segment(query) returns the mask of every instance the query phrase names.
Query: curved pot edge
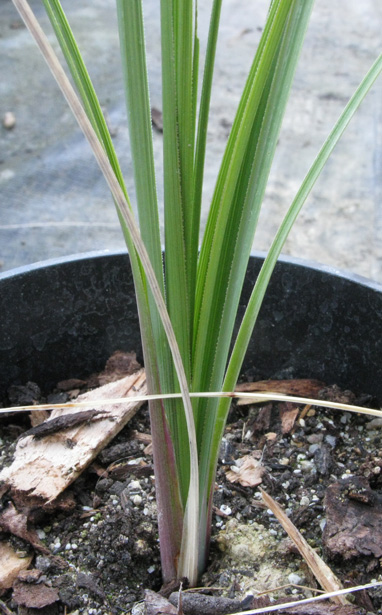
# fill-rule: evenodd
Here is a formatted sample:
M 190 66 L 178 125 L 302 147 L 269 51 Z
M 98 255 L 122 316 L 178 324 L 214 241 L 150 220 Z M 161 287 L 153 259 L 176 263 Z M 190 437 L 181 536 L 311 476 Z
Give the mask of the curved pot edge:
M 127 250 L 113 250 L 105 249 L 71 254 L 66 256 L 57 257 L 40 261 L 1 272 L 0 273 L 0 281 L 18 275 L 23 275 L 42 268 L 51 267 L 75 261 L 84 261 L 97 258 L 121 256 L 127 254 Z M 288 263 L 298 267 L 310 269 L 353 282 L 377 291 L 382 293 L 382 284 L 376 281 L 361 275 L 329 265 L 326 265 L 313 260 L 282 254 L 279 258 L 277 262 Z M 263 251 L 252 251 L 250 256 L 265 259 L 267 252 Z

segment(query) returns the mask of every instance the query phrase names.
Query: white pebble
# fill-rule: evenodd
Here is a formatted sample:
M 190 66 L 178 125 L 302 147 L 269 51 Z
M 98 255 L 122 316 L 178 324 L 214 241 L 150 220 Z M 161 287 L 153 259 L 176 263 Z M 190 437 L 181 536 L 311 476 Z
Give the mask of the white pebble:
M 132 482 L 131 480 L 129 487 L 132 489 L 140 489 L 141 487 L 140 482 L 137 480 L 133 480 Z
M 303 472 L 311 472 L 313 468 L 313 464 L 311 461 L 305 460 L 301 462 L 301 468 Z
M 232 510 L 228 505 L 223 504 L 220 508 L 221 512 L 222 512 L 226 515 L 230 515 L 232 514 Z
M 16 119 L 14 113 L 10 112 L 6 112 L 3 117 L 3 127 L 9 130 L 13 128 L 14 127 L 16 123 Z
M 302 498 L 300 500 L 300 506 L 308 506 L 310 502 L 309 498 L 306 496 L 302 496 Z
M 134 504 L 134 505 L 139 506 L 142 502 L 142 498 L 139 494 L 135 495 L 131 498 Z

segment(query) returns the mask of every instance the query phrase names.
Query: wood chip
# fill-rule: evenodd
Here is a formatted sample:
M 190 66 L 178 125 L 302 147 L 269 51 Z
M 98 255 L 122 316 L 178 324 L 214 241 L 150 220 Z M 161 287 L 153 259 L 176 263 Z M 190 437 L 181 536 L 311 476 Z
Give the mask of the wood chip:
M 281 425 L 282 433 L 285 434 L 290 433 L 294 426 L 297 417 L 299 412 L 299 407 L 290 407 L 290 404 L 286 404 L 286 408 L 281 412 Z
M 269 380 L 253 382 L 241 383 L 236 386 L 236 391 L 241 392 L 270 392 L 288 395 L 293 395 L 303 397 L 317 397 L 318 393 L 325 386 L 321 381 L 310 379 L 296 379 L 292 380 Z M 238 400 L 237 405 L 247 405 L 255 403 L 249 398 Z
M 43 583 L 35 584 L 25 583 L 21 581 L 16 581 L 13 587 L 13 599 L 19 606 L 23 606 L 35 609 L 39 609 L 52 604 L 59 600 L 58 589 L 51 587 L 49 587 Z
M 67 486 L 71 484 L 98 454 L 125 425 L 136 412 L 143 402 L 126 402 L 126 404 L 106 404 L 102 409 L 106 418 L 79 424 L 37 440 L 32 435 L 20 440 L 16 449 L 13 464 L 0 472 L 0 482 L 3 481 L 11 491 L 14 499 L 29 505 L 35 500 L 42 505 L 54 501 Z M 89 408 L 81 408 L 81 411 L 92 410 L 92 401 L 146 394 L 146 381 L 144 369 L 131 375 L 79 396 L 78 401 L 89 402 Z M 65 414 L 76 414 L 80 409 L 75 408 L 55 409 L 45 424 Z
M 370 487 L 366 478 L 354 476 L 340 481 L 329 486 L 325 494 L 326 524 L 323 534 L 323 544 L 330 557 L 346 560 L 363 556 L 379 559 L 382 557 L 382 498 L 374 491 Z
M 24 557 L 20 557 L 9 543 L 2 541 L 0 544 L 0 591 L 11 587 L 21 571 L 27 569 L 33 559 L 33 555 Z
M 182 607 L 184 615 L 225 615 L 236 611 L 241 610 L 241 601 L 217 596 L 210 596 L 205 594 L 194 592 L 182 592 Z M 169 600 L 174 606 L 178 606 L 179 594 L 178 592 L 171 594 Z

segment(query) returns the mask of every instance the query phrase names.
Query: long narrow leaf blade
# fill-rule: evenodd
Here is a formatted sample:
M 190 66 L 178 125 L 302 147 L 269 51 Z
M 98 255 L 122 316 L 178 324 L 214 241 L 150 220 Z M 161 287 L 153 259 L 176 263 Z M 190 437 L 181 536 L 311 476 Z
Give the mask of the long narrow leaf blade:
M 159 222 L 153 148 L 151 118 L 144 40 L 144 32 L 141 0 L 131 0 L 127 3 L 123 0 L 117 0 L 118 21 L 119 27 L 122 64 L 124 76 L 130 141 L 134 171 L 138 213 L 142 237 L 163 290 L 162 254 L 159 230 Z

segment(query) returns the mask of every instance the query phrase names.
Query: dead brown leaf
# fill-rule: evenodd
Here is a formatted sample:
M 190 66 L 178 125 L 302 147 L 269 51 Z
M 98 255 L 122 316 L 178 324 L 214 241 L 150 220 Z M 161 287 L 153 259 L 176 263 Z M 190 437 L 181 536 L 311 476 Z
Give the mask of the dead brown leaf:
M 28 521 L 27 516 L 23 513 L 19 513 L 11 502 L 10 502 L 5 510 L 0 514 L 0 530 L 13 534 L 25 540 L 42 553 L 46 554 L 50 554 L 50 551 L 41 542 L 35 529 L 28 529 Z
M 290 408 L 288 403 L 287 407 L 281 411 L 280 415 L 281 421 L 281 425 L 282 433 L 285 434 L 289 433 L 293 428 L 297 417 L 299 412 L 299 407 L 294 407 Z
M 264 435 L 266 436 L 264 436 L 267 441 L 271 442 L 277 439 L 277 433 L 273 432 L 269 432 Z
M 13 587 L 13 600 L 20 606 L 39 609 L 52 604 L 59 600 L 58 590 L 48 586 L 43 583 L 35 584 L 26 583 L 21 581 L 16 581 Z
M 178 611 L 168 600 L 159 594 L 153 591 L 149 590 L 145 590 L 145 595 L 144 600 L 146 608 L 146 615 L 177 615 Z
M 239 482 L 242 486 L 249 487 L 254 487 L 261 484 L 265 469 L 258 460 L 254 459 L 251 455 L 247 455 L 239 460 L 240 464 L 237 471 L 230 470 L 226 472 L 227 479 L 232 483 Z
M 104 372 L 98 375 L 98 380 L 99 386 L 105 385 L 105 384 L 119 380 L 124 377 L 132 374 L 141 368 L 141 367 L 136 358 L 136 352 L 130 352 L 116 351 L 107 361 Z

